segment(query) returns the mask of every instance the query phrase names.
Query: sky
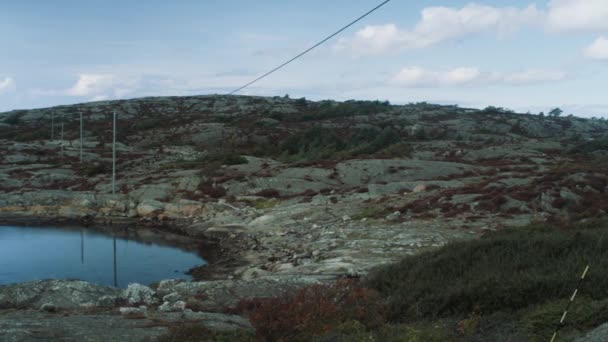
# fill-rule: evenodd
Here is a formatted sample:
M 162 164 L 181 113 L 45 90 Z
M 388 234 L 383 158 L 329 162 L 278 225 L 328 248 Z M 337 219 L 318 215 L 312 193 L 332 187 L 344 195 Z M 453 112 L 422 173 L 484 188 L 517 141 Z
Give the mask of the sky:
M 288 93 L 292 98 L 386 100 L 396 104 L 422 101 L 480 108 L 490 105 L 535 113 L 560 106 L 565 113 L 585 117 L 608 117 L 608 0 L 484 1 L 415 1 L 393 0 L 383 7 L 312 52 L 263 80 L 238 93 L 244 95 L 282 96 Z M 60 0 L 48 1 L 26 0 L 0 0 L 0 111 L 35 108 L 102 100 L 171 95 L 225 94 L 241 86 L 306 49 L 380 3 L 380 0 L 309 0 L 303 1 L 255 0 L 192 0 L 170 1 Z

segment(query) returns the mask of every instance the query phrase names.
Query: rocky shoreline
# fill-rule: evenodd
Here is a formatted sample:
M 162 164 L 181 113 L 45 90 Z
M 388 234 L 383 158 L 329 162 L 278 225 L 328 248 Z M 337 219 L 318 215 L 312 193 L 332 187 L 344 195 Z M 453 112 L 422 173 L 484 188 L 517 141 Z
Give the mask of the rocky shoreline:
M 140 284 L 131 284 L 126 290 L 98 285 L 76 280 L 43 280 L 16 284 L 0 285 L 0 337 L 4 340 L 26 341 L 40 339 L 53 339 L 105 341 L 110 337 L 137 341 L 158 336 L 166 331 L 166 326 L 182 321 L 199 322 L 212 329 L 250 329 L 251 325 L 245 318 L 225 313 L 244 299 L 277 295 L 305 286 L 335 280 L 334 276 L 301 276 L 295 275 L 273 276 L 252 274 L 245 280 L 235 280 L 232 272 L 246 263 L 239 259 L 246 239 L 217 233 L 203 240 L 199 237 L 187 236 L 187 223 L 183 220 L 179 222 L 159 222 L 126 218 L 97 220 L 93 218 L 80 219 L 42 216 L 4 215 L 0 217 L 0 225 L 35 226 L 84 226 L 108 233 L 120 234 L 126 230 L 153 230 L 157 239 L 166 239 L 173 245 L 191 249 L 194 243 L 209 264 L 196 267 L 189 272 L 193 277 L 193 281 L 165 279 L 153 284 L 154 288 Z M 101 333 L 103 325 L 117 327 L 111 333 Z M 150 238 L 150 232 L 145 235 Z

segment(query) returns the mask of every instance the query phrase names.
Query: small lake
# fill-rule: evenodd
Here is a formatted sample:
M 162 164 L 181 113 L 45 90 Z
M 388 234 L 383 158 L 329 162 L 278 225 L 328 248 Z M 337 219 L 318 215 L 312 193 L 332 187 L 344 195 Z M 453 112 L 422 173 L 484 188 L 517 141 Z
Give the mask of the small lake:
M 125 287 L 130 283 L 136 282 L 146 285 L 163 279 L 176 278 L 191 279 L 185 272 L 189 269 L 206 263 L 192 243 L 165 242 L 156 233 L 123 230 L 122 232 L 106 233 L 84 228 L 28 227 L 0 226 L 0 285 L 43 279 L 78 279 L 93 283 L 110 286 Z

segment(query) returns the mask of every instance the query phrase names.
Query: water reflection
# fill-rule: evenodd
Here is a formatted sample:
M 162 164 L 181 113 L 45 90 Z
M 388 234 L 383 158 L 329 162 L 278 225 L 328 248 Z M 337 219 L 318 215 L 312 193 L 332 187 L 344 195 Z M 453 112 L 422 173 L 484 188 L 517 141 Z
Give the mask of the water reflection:
M 189 278 L 183 271 L 205 263 L 199 252 L 199 245 L 181 237 L 164 234 L 160 235 L 148 230 L 125 230 L 110 234 L 79 227 L 67 228 L 45 227 L 24 227 L 0 226 L 0 284 L 4 284 L 49 278 L 64 279 L 78 279 L 111 286 L 124 287 L 132 282 L 148 284 L 165 278 Z

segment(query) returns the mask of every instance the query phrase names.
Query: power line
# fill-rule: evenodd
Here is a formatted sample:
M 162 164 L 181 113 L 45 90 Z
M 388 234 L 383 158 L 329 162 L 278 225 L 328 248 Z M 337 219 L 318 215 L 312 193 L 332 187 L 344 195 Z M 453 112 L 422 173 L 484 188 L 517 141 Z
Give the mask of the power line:
M 287 61 L 271 70 L 261 76 L 229 93 L 226 95 L 231 95 L 266 77 L 282 68 L 287 65 L 319 46 L 348 28 L 364 18 L 386 4 L 392 0 L 386 0 L 356 19 L 329 36 L 324 39 L 313 46 L 307 49 L 296 56 Z

